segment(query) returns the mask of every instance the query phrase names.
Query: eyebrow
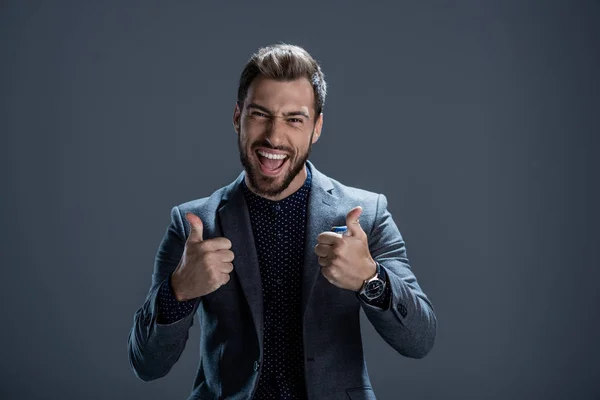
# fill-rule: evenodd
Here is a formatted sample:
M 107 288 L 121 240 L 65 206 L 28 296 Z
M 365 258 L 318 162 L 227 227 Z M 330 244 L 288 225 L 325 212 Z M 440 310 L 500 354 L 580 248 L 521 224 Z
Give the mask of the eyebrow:
M 303 116 L 309 119 L 310 117 L 306 112 L 302 111 L 293 111 L 289 112 L 283 113 L 284 117 L 295 116 Z M 263 106 L 261 106 L 255 103 L 252 103 L 248 104 L 247 108 L 255 108 L 265 112 L 272 115 L 273 113 L 272 111 L 267 108 Z

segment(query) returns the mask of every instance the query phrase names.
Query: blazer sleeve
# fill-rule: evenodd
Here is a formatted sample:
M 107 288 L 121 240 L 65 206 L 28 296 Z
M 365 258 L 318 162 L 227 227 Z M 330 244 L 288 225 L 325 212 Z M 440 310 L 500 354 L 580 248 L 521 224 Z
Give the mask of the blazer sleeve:
M 193 321 L 194 315 L 198 307 L 200 300 L 196 299 L 193 311 L 183 318 L 170 324 L 159 324 L 156 319 L 159 315 L 158 304 L 158 294 L 161 286 L 178 265 L 182 257 L 186 241 L 182 217 L 179 209 L 176 205 L 171 211 L 171 221 L 156 254 L 151 286 L 143 304 L 134 314 L 133 325 L 128 340 L 128 355 L 130 364 L 137 376 L 144 381 L 148 381 L 160 378 L 167 374 L 180 357 L 185 347 Z
M 373 259 L 381 265 L 386 271 L 391 292 L 389 307 L 382 309 L 360 302 L 367 317 L 381 337 L 398 352 L 405 356 L 413 358 L 422 358 L 432 349 L 435 339 L 437 322 L 433 306 L 419 285 L 409 263 L 405 243 L 399 230 L 387 208 L 387 200 L 384 194 L 379 193 L 375 220 L 369 239 L 369 248 Z

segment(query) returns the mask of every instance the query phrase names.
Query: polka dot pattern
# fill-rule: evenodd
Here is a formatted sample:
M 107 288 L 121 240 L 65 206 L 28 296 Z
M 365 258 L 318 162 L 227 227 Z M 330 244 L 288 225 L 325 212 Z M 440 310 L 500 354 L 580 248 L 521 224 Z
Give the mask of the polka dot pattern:
M 170 274 L 167 279 L 163 283 L 160 288 L 158 294 L 158 310 L 157 323 L 162 324 L 171 324 L 189 315 L 193 310 L 195 299 L 191 299 L 186 301 L 180 302 L 177 300 L 170 284 L 171 276 Z
M 258 259 L 262 286 L 264 318 L 264 350 L 260 379 L 254 399 L 262 400 L 277 399 L 306 399 L 301 314 L 301 285 L 306 227 L 306 219 L 312 176 L 309 168 L 305 167 L 307 171 L 307 178 L 303 186 L 290 196 L 278 201 L 273 201 L 259 196 L 250 191 L 244 181 L 243 188 L 250 216 Z
M 264 318 L 264 352 L 259 383 L 254 399 L 259 400 L 282 399 L 306 399 L 301 312 L 301 281 L 303 265 L 307 210 L 312 178 L 310 168 L 306 167 L 307 177 L 303 186 L 294 193 L 284 199 L 277 201 L 269 200 L 252 193 L 242 179 L 242 188 L 247 202 L 258 259 L 262 286 Z M 158 313 L 157 322 L 163 324 L 173 323 L 189 315 L 193 310 L 196 299 L 180 302 L 176 299 L 171 286 L 169 276 L 161 286 L 158 293 Z M 376 299 L 366 301 L 356 294 L 360 301 L 381 308 L 388 308 L 391 295 L 390 285 L 387 284 L 383 295 Z M 382 267 L 382 280 L 389 282 L 385 268 Z

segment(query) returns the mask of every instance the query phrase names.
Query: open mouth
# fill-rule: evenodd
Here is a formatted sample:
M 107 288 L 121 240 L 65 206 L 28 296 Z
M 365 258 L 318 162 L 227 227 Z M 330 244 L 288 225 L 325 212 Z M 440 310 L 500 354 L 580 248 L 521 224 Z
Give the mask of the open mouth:
M 286 155 L 286 157 L 282 159 L 278 159 L 270 158 L 264 156 L 258 153 L 257 150 L 256 154 L 260 164 L 260 168 L 262 173 L 266 175 L 273 176 L 277 175 L 279 173 L 283 170 L 283 166 L 288 162 L 289 156 Z

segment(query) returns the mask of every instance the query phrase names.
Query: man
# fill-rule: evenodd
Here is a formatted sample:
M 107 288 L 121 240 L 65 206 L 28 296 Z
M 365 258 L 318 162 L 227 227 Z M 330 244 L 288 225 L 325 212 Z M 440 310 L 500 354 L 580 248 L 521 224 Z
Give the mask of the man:
M 157 252 L 150 290 L 142 307 L 136 312 L 128 344 L 129 360 L 137 376 L 146 381 L 166 376 L 183 351 L 196 313 L 200 324 L 200 362 L 190 399 L 375 399 L 364 360 L 358 315 L 361 308 L 382 338 L 401 355 L 422 359 L 432 348 L 437 328 L 433 306 L 421 289 L 408 262 L 405 243 L 387 208 L 386 196 L 346 186 L 323 174 L 308 160 L 312 144 L 318 140 L 322 129 L 326 84 L 320 66 L 303 48 L 282 44 L 263 48 L 253 55 L 242 72 L 233 119 L 243 171 L 235 181 L 207 197 L 172 207 L 170 224 Z M 330 231 L 333 226 L 347 225 L 345 234 Z

